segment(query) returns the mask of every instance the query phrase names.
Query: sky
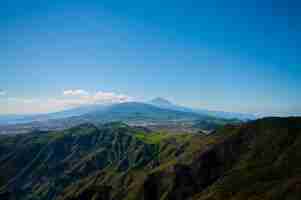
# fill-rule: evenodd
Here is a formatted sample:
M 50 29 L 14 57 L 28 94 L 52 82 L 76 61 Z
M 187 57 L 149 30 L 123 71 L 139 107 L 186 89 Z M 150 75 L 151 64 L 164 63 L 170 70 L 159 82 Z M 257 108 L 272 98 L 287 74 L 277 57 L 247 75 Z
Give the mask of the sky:
M 31 113 L 52 112 L 86 104 L 132 101 L 143 101 L 160 96 L 182 105 L 198 108 L 236 112 L 244 112 L 269 115 L 300 115 L 301 56 L 300 48 L 301 42 L 301 5 L 300 1 L 256 0 L 252 1 L 228 0 L 194 1 L 186 0 L 120 1 L 104 0 L 100 1 L 56 0 L 51 1 L 41 0 L 2 0 L 0 4 L 0 114 Z

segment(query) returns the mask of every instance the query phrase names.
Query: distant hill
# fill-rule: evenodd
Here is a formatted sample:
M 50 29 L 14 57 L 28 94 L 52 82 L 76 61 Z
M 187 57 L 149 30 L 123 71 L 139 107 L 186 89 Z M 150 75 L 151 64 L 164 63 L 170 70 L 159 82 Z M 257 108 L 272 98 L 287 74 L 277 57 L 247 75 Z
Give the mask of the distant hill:
M 159 107 L 170 107 L 174 106 L 171 102 L 163 98 L 159 97 L 158 97 L 156 98 L 155 98 L 150 101 L 149 100 L 149 104 L 151 104 L 155 105 Z
M 134 113 L 139 114 L 145 113 L 145 117 L 150 118 L 156 118 L 167 119 L 167 112 L 171 119 L 187 118 L 187 116 L 189 119 L 194 118 L 195 119 L 197 115 L 211 117 L 229 119 L 248 120 L 252 120 L 256 117 L 250 114 L 237 113 L 214 111 L 195 109 L 177 105 L 163 98 L 159 97 L 145 103 L 141 102 L 136 102 L 120 103 L 109 105 L 102 105 L 98 104 L 94 105 L 87 105 L 74 108 L 52 113 L 39 114 L 23 115 L 0 115 L 0 125 L 19 124 L 29 123 L 36 122 L 43 122 L 51 120 L 57 120 L 76 117 L 86 115 L 85 117 L 89 115 L 100 116 L 105 120 L 116 117 L 116 120 L 121 120 L 125 118 L 134 118 Z M 126 117 L 125 114 L 127 113 L 131 115 L 131 116 Z M 106 117 L 100 113 L 106 113 Z M 153 108 L 153 107 L 162 108 L 160 109 Z M 156 116 L 155 112 L 159 112 Z M 115 113 L 108 113 L 112 111 Z M 122 109 L 119 112 L 118 109 Z M 149 105 L 153 106 L 151 108 Z M 178 116 L 182 115 L 182 117 Z M 164 109 L 165 111 L 161 110 Z
M 187 125 L 183 125 L 182 128 L 188 125 L 188 129 L 196 122 L 200 124 L 200 127 L 216 127 L 227 123 L 236 122 L 235 121 L 220 119 L 207 115 L 190 112 L 171 109 L 163 108 L 149 104 L 138 102 L 129 102 L 125 103 L 122 103 L 104 106 L 99 105 L 83 107 L 46 115 L 30 117 L 30 119 L 26 118 L 27 122 L 8 125 L 0 125 L 0 134 L 15 134 L 26 133 L 35 130 L 45 131 L 54 130 L 61 130 L 84 123 L 95 123 L 93 124 L 121 121 L 134 125 L 140 125 L 147 126 L 153 124 L 163 125 L 160 127 L 168 127 L 171 123 L 177 126 L 177 122 L 189 123 Z

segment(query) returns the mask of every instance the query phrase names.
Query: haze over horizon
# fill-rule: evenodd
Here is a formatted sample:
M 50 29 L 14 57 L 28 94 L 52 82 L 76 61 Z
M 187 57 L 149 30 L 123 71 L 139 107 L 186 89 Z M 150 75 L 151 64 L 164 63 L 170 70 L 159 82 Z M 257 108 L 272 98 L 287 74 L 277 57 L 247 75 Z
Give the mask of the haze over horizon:
M 301 115 L 300 99 L 301 71 L 300 53 L 299 49 L 301 42 L 300 33 L 301 29 L 299 8 L 301 4 L 295 1 L 272 1 L 274 0 L 245 2 L 237 1 L 212 1 L 208 2 L 186 1 L 154 1 L 150 2 L 132 1 L 117 2 L 111 1 L 89 1 L 89 2 L 65 0 L 51 2 L 31 0 L 20 2 L 16 0 L 0 2 L 0 114 L 53 112 L 78 106 L 99 103 L 103 104 L 130 101 L 145 101 L 159 96 L 178 104 L 196 108 L 260 114 L 265 115 Z

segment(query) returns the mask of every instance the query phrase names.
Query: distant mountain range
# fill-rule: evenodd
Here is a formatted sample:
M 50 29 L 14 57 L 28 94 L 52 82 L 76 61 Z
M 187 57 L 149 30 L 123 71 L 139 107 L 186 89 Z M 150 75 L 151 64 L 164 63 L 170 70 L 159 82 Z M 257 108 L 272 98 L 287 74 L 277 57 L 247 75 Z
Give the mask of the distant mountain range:
M 255 115 L 248 114 L 224 112 L 195 109 L 177 105 L 172 103 L 166 99 L 160 98 L 156 98 L 146 103 L 140 102 L 135 102 L 121 103 L 110 105 L 91 105 L 83 106 L 58 112 L 45 114 L 27 115 L 0 115 L 0 125 L 17 124 L 36 122 L 69 118 L 76 117 L 82 117 L 86 119 L 97 119 L 105 121 L 110 121 L 134 119 L 165 120 L 194 119 L 202 117 L 212 117 L 229 119 L 233 119 L 246 120 L 255 119 Z

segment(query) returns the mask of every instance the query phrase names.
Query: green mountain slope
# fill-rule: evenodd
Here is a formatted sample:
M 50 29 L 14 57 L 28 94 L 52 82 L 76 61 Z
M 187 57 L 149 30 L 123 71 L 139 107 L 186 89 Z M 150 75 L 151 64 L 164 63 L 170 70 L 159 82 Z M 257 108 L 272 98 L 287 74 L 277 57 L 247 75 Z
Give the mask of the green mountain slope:
M 96 127 L 91 124 L 84 124 L 64 131 L 45 133 L 36 133 L 14 136 L 0 136 L 0 160 L 1 194 L 4 199 L 69 199 L 78 198 L 92 188 L 111 188 L 110 195 L 119 199 L 124 197 L 130 199 L 135 192 L 138 185 L 142 188 L 144 181 L 148 174 L 153 171 L 177 162 L 178 159 L 188 159 L 192 157 L 192 153 L 200 148 L 202 141 L 201 136 L 185 135 L 176 135 L 165 133 L 156 133 L 147 131 L 147 129 L 130 127 L 122 123 L 111 123 Z M 123 186 L 126 181 L 129 181 L 128 185 Z
M 191 164 L 175 165 L 173 173 L 170 177 L 166 175 L 166 170 L 162 170 L 153 174 L 146 180 L 145 184 L 149 190 L 146 194 L 144 199 L 155 199 L 181 200 L 188 199 L 193 200 L 254 199 L 301 199 L 301 189 L 300 185 L 301 177 L 301 118 L 267 118 L 239 126 L 227 126 L 219 130 L 215 133 L 219 139 L 218 143 L 198 154 Z M 168 187 L 166 182 L 170 181 Z M 161 191 L 162 188 L 168 189 Z
M 230 149 L 233 154 L 238 154 L 228 171 L 222 174 L 221 178 L 204 191 L 193 197 L 193 199 L 231 199 L 235 200 L 242 199 L 273 199 L 286 200 L 301 199 L 301 118 L 266 118 L 268 119 L 259 120 L 244 126 L 235 131 L 236 133 L 226 141 L 233 144 L 235 148 Z
M 90 124 L 85 124 L 61 132 L 41 133 L 35 133 L 19 136 L 0 136 L 0 199 L 7 199 L 86 200 L 196 200 L 245 199 L 301 199 L 301 118 L 267 118 L 239 125 L 227 125 L 220 128 L 210 135 L 180 134 L 157 133 L 140 128 L 130 127 L 122 123 L 112 123 L 96 127 Z
M 89 124 L 85 124 L 62 132 L 43 134 L 33 134 L 11 137 L 5 136 L 1 137 L 0 165 L 1 177 L 3 184 L 3 190 L 11 192 L 20 196 L 20 199 L 54 199 L 62 189 L 70 183 L 94 173 L 107 167 L 113 167 L 119 170 L 124 171 L 130 168 L 148 164 L 150 160 L 154 159 L 154 153 L 155 146 L 146 144 L 139 140 L 134 135 L 135 131 L 122 124 L 112 124 L 97 128 L 93 125 Z M 16 189 L 19 192 L 15 193 Z

